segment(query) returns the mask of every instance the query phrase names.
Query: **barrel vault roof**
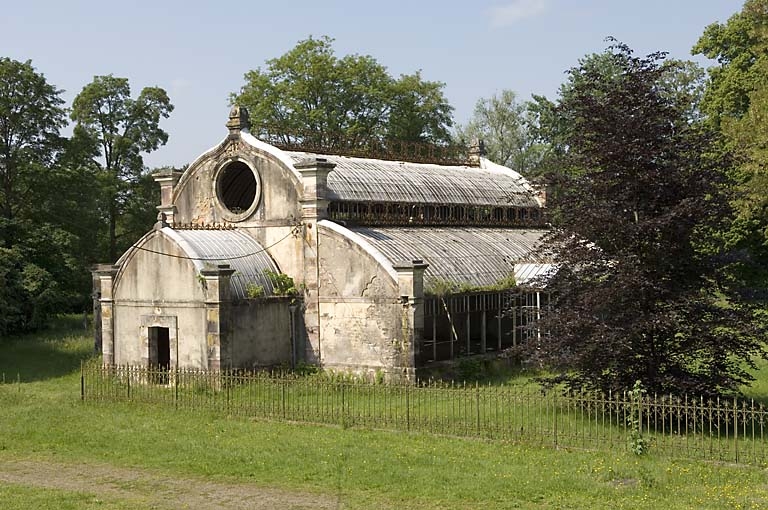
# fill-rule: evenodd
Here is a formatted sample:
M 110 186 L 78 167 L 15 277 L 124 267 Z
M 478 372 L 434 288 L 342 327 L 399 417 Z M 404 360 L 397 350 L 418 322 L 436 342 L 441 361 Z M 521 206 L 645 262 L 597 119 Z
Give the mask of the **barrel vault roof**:
M 395 202 L 454 205 L 481 205 L 507 207 L 540 207 L 532 188 L 521 175 L 507 168 L 483 159 L 480 167 L 431 164 L 381 160 L 365 158 L 285 151 L 294 164 L 309 159 L 322 158 L 336 165 L 328 177 L 329 198 L 334 201 L 377 202 Z
M 464 228 L 453 227 L 437 228 L 389 227 L 382 228 L 352 227 L 351 231 L 363 238 L 394 264 L 419 259 L 430 265 L 425 272 L 425 283 L 428 287 L 441 280 L 474 286 L 490 286 L 514 274 L 518 283 L 522 283 L 552 266 L 546 262 L 536 256 L 537 245 L 546 231 L 530 229 Z
M 199 271 L 207 267 L 227 264 L 236 271 L 231 278 L 231 288 L 234 299 L 243 299 L 247 297 L 247 284 L 260 285 L 264 290 L 266 296 L 272 294 L 273 286 L 265 271 L 278 273 L 279 269 L 263 247 L 258 242 L 242 230 L 178 230 L 166 227 L 161 231 L 179 245 L 193 262 Z

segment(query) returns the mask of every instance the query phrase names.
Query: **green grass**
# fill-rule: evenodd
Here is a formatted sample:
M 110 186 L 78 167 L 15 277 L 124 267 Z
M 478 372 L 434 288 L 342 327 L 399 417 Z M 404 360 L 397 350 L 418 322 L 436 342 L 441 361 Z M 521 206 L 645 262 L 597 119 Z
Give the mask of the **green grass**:
M 4 510 L 30 509 L 45 510 L 88 510 L 92 509 L 107 510 L 136 510 L 150 507 L 135 500 L 121 500 L 107 501 L 93 494 L 77 491 L 57 490 L 0 483 L 0 502 Z
M 211 412 L 197 412 L 130 403 L 92 405 L 79 402 L 79 363 L 91 352 L 90 339 L 60 325 L 59 333 L 12 339 L 0 342 L 0 372 L 21 374 L 21 383 L 0 384 L 0 464 L 10 459 L 37 459 L 85 465 L 98 463 L 215 480 L 315 492 L 339 499 L 342 508 L 590 508 L 672 508 L 765 508 L 768 504 L 768 476 L 763 469 L 737 465 L 673 460 L 652 454 L 640 458 L 629 454 L 539 448 L 498 441 L 465 440 L 425 435 L 267 422 L 220 416 Z M 0 484 L 0 508 L 128 508 L 126 501 L 109 500 L 96 504 L 93 495 Z M 143 496 L 138 487 L 137 502 Z

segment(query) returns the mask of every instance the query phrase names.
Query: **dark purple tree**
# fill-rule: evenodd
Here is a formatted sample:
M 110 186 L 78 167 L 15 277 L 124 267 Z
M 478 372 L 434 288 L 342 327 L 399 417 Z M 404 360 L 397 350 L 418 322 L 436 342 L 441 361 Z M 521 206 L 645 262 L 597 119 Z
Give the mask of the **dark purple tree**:
M 614 43 L 601 59 L 586 60 L 568 72 L 569 81 L 554 109 L 563 143 L 556 174 L 550 176 L 554 196 L 550 202 L 553 230 L 545 242 L 561 268 L 546 284 L 551 294 L 551 308 L 539 325 L 550 334 L 529 347 L 528 354 L 559 374 L 546 379 L 566 383 L 569 387 L 617 391 L 630 389 L 638 379 L 651 392 L 713 396 L 737 393 L 740 385 L 752 379 L 747 370 L 756 356 L 766 356 L 755 311 L 737 298 L 726 277 L 729 257 L 714 235 L 729 219 L 726 179 L 727 161 L 712 148 L 713 134 L 690 116 L 690 105 L 665 85 L 668 74 L 661 52 L 638 58 L 624 44 Z

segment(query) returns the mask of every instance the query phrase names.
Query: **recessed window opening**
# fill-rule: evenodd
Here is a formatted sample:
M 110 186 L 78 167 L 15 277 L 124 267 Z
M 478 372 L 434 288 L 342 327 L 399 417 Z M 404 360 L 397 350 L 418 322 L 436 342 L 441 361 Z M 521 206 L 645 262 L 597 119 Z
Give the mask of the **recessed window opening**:
M 217 191 L 220 202 L 231 212 L 235 214 L 239 214 L 248 210 L 253 204 L 256 198 L 258 184 L 252 170 L 244 162 L 236 161 L 227 165 L 220 173 L 218 180 Z

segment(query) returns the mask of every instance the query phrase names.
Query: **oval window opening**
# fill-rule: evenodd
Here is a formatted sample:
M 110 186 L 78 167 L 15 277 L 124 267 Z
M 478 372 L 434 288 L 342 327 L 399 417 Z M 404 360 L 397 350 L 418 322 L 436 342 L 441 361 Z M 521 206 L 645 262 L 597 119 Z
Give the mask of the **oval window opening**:
M 229 164 L 221 171 L 218 181 L 218 193 L 220 202 L 233 214 L 240 214 L 246 212 L 253 204 L 255 200 L 257 191 L 257 181 L 251 169 L 243 162 L 236 161 Z

